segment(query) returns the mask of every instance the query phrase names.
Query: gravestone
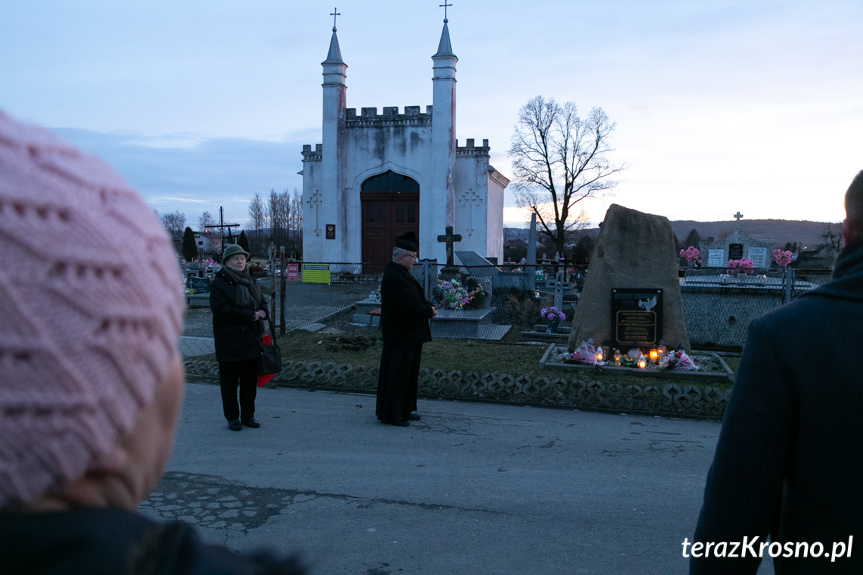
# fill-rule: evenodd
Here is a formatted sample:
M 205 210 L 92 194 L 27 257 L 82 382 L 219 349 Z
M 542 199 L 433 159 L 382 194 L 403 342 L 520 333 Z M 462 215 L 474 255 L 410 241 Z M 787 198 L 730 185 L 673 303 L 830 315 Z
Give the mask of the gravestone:
M 553 299 L 553 305 L 559 310 L 561 310 L 563 306 L 563 286 L 562 282 L 559 277 L 555 284 Z
M 612 203 L 607 212 L 594 248 L 580 300 L 574 314 L 568 346 L 572 352 L 582 341 L 592 338 L 597 344 L 613 344 L 615 337 L 612 310 L 612 304 L 615 293 L 621 294 L 633 289 L 635 294 L 649 297 L 635 297 L 634 310 L 661 311 L 656 318 L 656 337 L 664 339 L 667 346 L 689 351 L 689 343 L 684 322 L 677 266 L 677 248 L 670 221 L 664 217 L 640 212 Z M 636 321 L 636 314 L 628 314 L 630 321 Z
M 532 213 L 529 231 L 529 239 L 526 260 L 526 264 L 525 271 L 527 272 L 528 282 L 528 289 L 535 290 L 536 286 L 536 279 L 535 274 L 537 261 L 536 256 L 537 234 L 536 213 Z
M 743 217 L 739 212 L 733 217 L 737 218 L 736 226 L 733 232 L 723 239 L 711 242 L 699 242 L 699 249 L 708 255 L 707 260 L 707 268 L 726 268 L 729 260 L 752 259 L 754 268 L 768 268 L 771 262 L 768 258 L 768 252 L 771 247 L 770 243 L 757 240 L 744 232 L 739 219 Z
M 454 243 L 463 241 L 461 234 L 453 234 L 453 226 L 446 226 L 444 235 L 437 235 L 437 241 L 446 244 L 446 264 L 441 270 L 440 275 L 442 279 L 449 280 L 456 278 L 459 270 L 454 264 Z
M 481 256 L 474 251 L 454 251 L 455 255 L 458 259 L 461 265 L 465 267 L 469 276 L 476 280 L 488 294 L 486 302 L 486 306 L 491 306 L 493 290 L 493 278 L 498 272 L 497 268 L 487 259 Z

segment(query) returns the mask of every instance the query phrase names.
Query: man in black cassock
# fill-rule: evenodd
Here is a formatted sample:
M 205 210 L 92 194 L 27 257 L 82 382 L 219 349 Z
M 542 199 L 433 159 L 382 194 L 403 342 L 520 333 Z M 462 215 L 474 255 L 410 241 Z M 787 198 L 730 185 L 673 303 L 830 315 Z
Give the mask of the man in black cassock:
M 438 312 L 425 298 L 423 288 L 409 273 L 418 257 L 418 239 L 412 231 L 397 237 L 391 261 L 386 264 L 381 283 L 381 328 L 383 336 L 383 347 L 377 393 L 376 412 L 377 418 L 387 424 L 406 427 L 411 420 L 415 421 L 421 418 L 416 412 L 418 376 L 423 343 L 432 340 L 428 320 Z

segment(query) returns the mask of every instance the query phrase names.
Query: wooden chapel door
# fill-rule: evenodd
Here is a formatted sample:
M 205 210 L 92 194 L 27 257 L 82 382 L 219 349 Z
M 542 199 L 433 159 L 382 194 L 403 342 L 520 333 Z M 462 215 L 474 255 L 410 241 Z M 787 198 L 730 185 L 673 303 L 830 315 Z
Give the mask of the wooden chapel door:
M 390 171 L 367 180 L 362 184 L 361 199 L 362 221 L 362 261 L 364 274 L 381 274 L 386 264 L 391 258 L 396 237 L 411 230 L 419 237 L 419 187 L 415 180 Z

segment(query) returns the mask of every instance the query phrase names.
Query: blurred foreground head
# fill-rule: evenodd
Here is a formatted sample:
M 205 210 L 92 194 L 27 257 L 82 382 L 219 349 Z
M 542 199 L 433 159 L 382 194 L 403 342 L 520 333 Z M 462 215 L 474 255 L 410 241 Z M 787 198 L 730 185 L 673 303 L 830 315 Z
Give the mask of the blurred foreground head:
M 845 195 L 845 202 L 846 217 L 843 228 L 843 232 L 846 246 L 850 245 L 863 238 L 863 170 L 861 170 L 852 181 Z
M 161 383 L 178 369 L 176 345 L 182 329 L 183 302 L 181 278 L 171 243 L 151 209 L 112 169 L 96 157 L 85 155 L 47 130 L 18 122 L 0 111 L 0 400 L 0 507 L 24 506 L 75 481 L 94 469 L 120 469 L 142 454 L 117 454 L 144 417 L 139 417 L 158 396 Z M 124 451 L 147 451 L 146 443 L 140 442 Z

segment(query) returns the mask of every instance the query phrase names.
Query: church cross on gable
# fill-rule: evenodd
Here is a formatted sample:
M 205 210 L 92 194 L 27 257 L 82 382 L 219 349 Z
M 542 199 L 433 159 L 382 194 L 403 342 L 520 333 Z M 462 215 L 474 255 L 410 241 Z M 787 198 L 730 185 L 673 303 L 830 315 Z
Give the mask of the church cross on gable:
M 323 68 L 323 115 L 322 144 L 302 146 L 303 204 L 309 211 L 303 221 L 303 259 L 310 262 L 363 263 L 363 272 L 377 274 L 390 259 L 396 235 L 413 230 L 419 238 L 420 256 L 446 263 L 446 249 L 436 239 L 448 226 L 464 238 L 459 249 L 501 259 L 503 250 L 503 192 L 510 181 L 489 164 L 489 140 L 477 146 L 472 138 L 460 147 L 456 138 L 456 56 L 452 50 L 446 12 L 437 51 L 433 56 L 432 103 L 423 112 L 419 106 L 383 107 L 380 114 L 376 107 L 347 108 L 347 65 L 342 58 L 334 19 L 341 14 L 334 8 L 332 36 Z M 441 7 L 453 6 L 445 0 Z

